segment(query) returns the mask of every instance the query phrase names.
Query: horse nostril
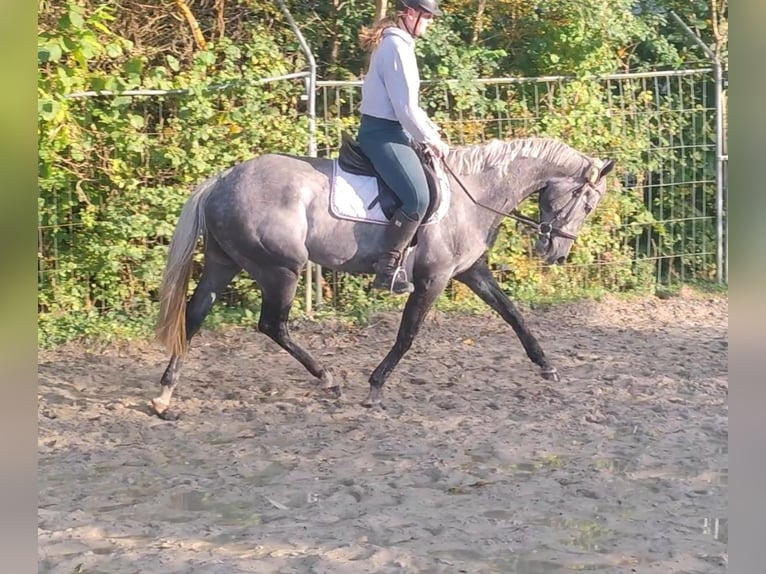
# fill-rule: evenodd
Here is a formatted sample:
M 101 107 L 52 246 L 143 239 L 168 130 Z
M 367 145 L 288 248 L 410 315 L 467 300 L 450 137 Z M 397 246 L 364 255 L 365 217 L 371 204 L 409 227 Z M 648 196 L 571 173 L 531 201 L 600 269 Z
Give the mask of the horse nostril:
M 565 263 L 566 259 L 566 257 L 564 256 L 560 256 L 556 261 L 557 264 L 562 265 Z

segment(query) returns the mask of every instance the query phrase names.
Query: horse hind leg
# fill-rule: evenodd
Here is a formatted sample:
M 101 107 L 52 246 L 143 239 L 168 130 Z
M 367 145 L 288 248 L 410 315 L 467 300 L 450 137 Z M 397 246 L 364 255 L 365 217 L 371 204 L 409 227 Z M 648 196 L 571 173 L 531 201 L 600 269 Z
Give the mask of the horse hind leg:
M 227 259 L 212 257 L 206 251 L 205 265 L 201 278 L 186 306 L 186 338 L 188 342 L 197 333 L 216 300 L 234 277 L 242 268 Z M 172 396 L 178 382 L 183 360 L 179 355 L 173 354 L 160 381 L 162 391 L 159 397 L 152 399 L 151 405 L 156 414 L 165 419 L 173 419 L 168 410 Z
M 297 288 L 298 276 L 292 269 L 281 267 L 267 269 L 261 268 L 251 273 L 261 287 L 262 293 L 262 303 L 260 316 L 258 324 L 258 330 L 266 335 L 284 349 L 315 377 L 319 379 L 321 388 L 338 390 L 329 371 L 318 362 L 314 358 L 307 350 L 293 340 L 288 329 L 288 319 Z

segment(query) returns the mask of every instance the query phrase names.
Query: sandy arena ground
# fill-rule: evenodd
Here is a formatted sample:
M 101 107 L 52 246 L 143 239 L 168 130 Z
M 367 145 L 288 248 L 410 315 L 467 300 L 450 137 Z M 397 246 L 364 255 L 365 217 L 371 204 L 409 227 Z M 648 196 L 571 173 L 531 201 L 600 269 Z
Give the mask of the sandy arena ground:
M 300 365 L 263 335 L 246 329 L 206 332 L 195 340 L 172 406 L 182 416 L 172 423 L 150 415 L 147 402 L 157 395 L 167 356 L 154 344 L 113 346 L 96 350 L 73 345 L 39 354 L 39 572 L 55 574 L 292 573 L 296 574 L 493 573 L 721 573 L 727 568 L 727 487 L 728 297 L 686 293 L 674 298 L 609 299 L 524 311 L 528 323 L 563 378 L 559 384 L 542 380 L 510 328 L 489 311 L 480 317 L 431 313 L 414 345 L 386 385 L 386 410 L 366 410 L 359 404 L 367 392 L 367 377 L 392 344 L 400 316 L 382 314 L 363 327 L 297 324 L 292 334 L 329 367 L 343 386 L 340 398 L 319 389 Z

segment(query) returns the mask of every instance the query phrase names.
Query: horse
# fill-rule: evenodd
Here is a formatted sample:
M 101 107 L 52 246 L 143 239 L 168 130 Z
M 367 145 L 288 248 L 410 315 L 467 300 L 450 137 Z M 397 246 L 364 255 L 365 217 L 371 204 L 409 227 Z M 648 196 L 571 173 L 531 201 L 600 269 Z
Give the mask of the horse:
M 198 185 L 183 206 L 171 240 L 159 294 L 160 308 L 155 334 L 171 356 L 160 381 L 161 395 L 151 401 L 151 408 L 162 418 L 168 417 L 170 403 L 189 344 L 217 298 L 238 273 L 244 269 L 261 289 L 262 299 L 257 328 L 284 349 L 315 378 L 318 387 L 339 391 L 330 371 L 289 335 L 288 318 L 302 270 L 310 261 L 330 269 L 353 274 L 370 274 L 383 246 L 385 224 L 336 218 L 329 208 L 329 192 L 337 160 L 270 152 L 231 166 Z M 415 289 L 407 297 L 394 344 L 369 377 L 369 391 L 362 406 L 383 408 L 383 385 L 412 344 L 429 310 L 452 278 L 463 283 L 511 326 L 529 357 L 546 380 L 560 381 L 558 372 L 526 325 L 520 311 L 498 285 L 488 265 L 488 251 L 494 244 L 501 221 L 507 216 L 517 217 L 534 227 L 539 235 L 534 249 L 547 265 L 564 263 L 584 221 L 607 193 L 607 177 L 615 161 L 589 157 L 561 141 L 549 138 L 520 138 L 452 148 L 443 160 L 450 186 L 449 207 L 440 220 L 420 227 L 405 260 Z M 203 236 L 203 272 L 190 298 L 186 298 L 199 236 Z M 512 212 L 525 198 L 538 194 L 539 222 Z

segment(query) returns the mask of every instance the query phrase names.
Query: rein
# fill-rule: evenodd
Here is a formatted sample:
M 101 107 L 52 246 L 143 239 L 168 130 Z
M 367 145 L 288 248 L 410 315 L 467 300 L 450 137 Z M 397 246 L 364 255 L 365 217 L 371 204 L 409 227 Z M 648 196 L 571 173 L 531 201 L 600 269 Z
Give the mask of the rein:
M 514 219 L 532 228 L 540 235 L 549 239 L 552 237 L 561 237 L 572 240 L 576 240 L 577 236 L 569 233 L 553 226 L 552 222 L 538 222 L 522 214 L 516 208 L 510 212 L 505 212 L 480 202 L 470 192 L 445 160 L 440 161 L 447 171 L 454 179 L 472 202 L 476 205 L 502 216 Z

